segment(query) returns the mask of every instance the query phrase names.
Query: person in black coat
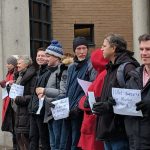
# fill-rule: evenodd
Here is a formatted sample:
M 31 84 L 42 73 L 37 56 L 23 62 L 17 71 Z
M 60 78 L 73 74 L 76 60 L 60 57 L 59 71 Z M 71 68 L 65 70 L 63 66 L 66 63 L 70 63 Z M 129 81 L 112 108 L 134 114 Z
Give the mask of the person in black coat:
M 130 150 L 149 150 L 150 148 L 150 34 L 144 34 L 139 37 L 140 54 L 142 62 L 142 65 L 138 68 L 130 73 L 131 78 L 130 79 L 127 83 L 126 86 L 128 89 L 136 89 L 141 90 L 141 101 L 136 104 L 136 108 L 137 110 L 141 110 L 143 114 L 143 117 L 127 116 L 125 118 L 125 125 L 127 133 L 129 140 Z
M 39 148 L 39 143 L 40 141 L 40 146 L 41 150 L 50 150 L 49 135 L 48 127 L 46 123 L 43 123 L 44 117 L 45 107 L 43 106 L 41 110 L 40 114 L 37 115 L 36 113 L 38 109 L 39 105 L 39 101 L 38 97 L 35 92 L 35 90 L 34 89 L 34 93 L 30 102 L 29 108 L 30 114 L 31 112 L 30 119 L 30 146 L 29 150 L 38 150 Z M 39 48 L 38 50 L 37 48 L 36 63 L 38 64 L 39 68 L 37 72 L 35 86 L 35 88 L 41 86 L 41 87 L 45 87 L 47 83 L 45 79 L 48 78 L 49 76 L 49 74 L 47 64 L 47 58 L 45 53 L 45 49 L 41 48 Z M 44 80 L 45 80 L 45 82 L 43 82 Z
M 17 96 L 13 101 L 13 108 L 16 113 L 15 118 L 15 128 L 16 136 L 18 144 L 20 150 L 28 150 L 29 148 L 29 125 L 30 127 L 29 120 L 30 120 L 29 117 L 28 105 L 31 99 L 31 96 L 33 93 L 36 72 L 35 67 L 32 66 L 32 61 L 30 57 L 26 55 L 22 55 L 24 56 L 19 56 L 17 67 L 18 72 L 19 73 L 15 74 L 15 84 L 21 85 L 24 86 L 24 91 L 23 96 Z
M 112 88 L 114 87 L 118 88 L 122 88 L 117 79 L 117 71 L 120 65 L 124 63 L 129 62 L 130 63 L 126 65 L 124 69 L 124 78 L 125 82 L 128 80 L 129 76 L 129 72 L 134 69 L 139 65 L 137 61 L 132 57 L 133 53 L 127 50 L 127 44 L 123 37 L 119 35 L 115 34 L 111 34 L 105 37 L 102 47 L 104 58 L 106 58 L 110 60 L 110 62 L 107 66 L 107 72 L 104 83 L 102 91 L 101 96 L 100 98 L 97 98 L 98 103 L 97 101 L 93 106 L 93 110 L 97 115 L 96 138 L 99 140 L 103 140 L 104 142 L 105 149 L 108 150 L 116 149 L 123 150 L 127 150 L 129 149 L 127 136 L 126 135 L 124 121 L 124 116 L 118 115 L 113 113 L 113 107 L 114 103 L 112 99 Z

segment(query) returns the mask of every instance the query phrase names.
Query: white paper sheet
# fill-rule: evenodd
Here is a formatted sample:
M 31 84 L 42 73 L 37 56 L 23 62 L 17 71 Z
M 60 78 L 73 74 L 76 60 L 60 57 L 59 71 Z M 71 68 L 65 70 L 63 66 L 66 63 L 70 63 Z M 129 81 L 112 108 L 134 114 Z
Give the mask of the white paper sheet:
M 2 99 L 5 99 L 8 95 L 7 89 L 6 88 L 2 88 Z
M 136 116 L 143 116 L 142 112 L 140 111 L 136 111 L 136 106 L 135 104 L 140 101 L 141 101 L 141 91 L 139 90 L 129 89 L 113 88 L 112 89 L 112 95 L 116 102 L 116 106 L 113 106 L 114 112 L 114 113 L 123 115 Z
M 82 88 L 85 94 L 87 94 L 89 86 L 93 83 L 91 82 L 87 82 L 89 81 L 82 80 L 78 78 L 77 79 L 79 84 Z
M 37 115 L 40 114 L 41 110 L 43 106 L 44 98 L 40 98 L 42 99 L 39 99 L 39 107 L 36 113 Z
M 69 98 L 65 98 L 63 99 L 62 99 L 52 102 L 55 106 L 54 108 L 51 108 L 52 114 L 55 120 L 57 120 L 61 119 L 66 118 L 69 116 Z
M 18 96 L 23 96 L 24 90 L 24 86 L 19 85 L 15 84 L 12 84 L 9 94 L 9 97 L 13 99 L 17 98 L 15 97 Z
M 94 102 L 95 103 L 96 103 L 95 96 L 94 97 L 94 92 L 88 92 L 88 97 L 89 103 L 91 110 L 92 110 Z M 93 112 L 94 111 L 92 111 L 92 112 Z

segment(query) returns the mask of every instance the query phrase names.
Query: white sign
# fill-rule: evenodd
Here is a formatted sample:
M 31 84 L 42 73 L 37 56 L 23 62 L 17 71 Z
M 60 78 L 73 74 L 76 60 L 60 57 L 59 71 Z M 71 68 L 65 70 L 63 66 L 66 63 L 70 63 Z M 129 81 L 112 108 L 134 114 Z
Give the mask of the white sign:
M 57 120 L 61 119 L 66 118 L 69 116 L 69 98 L 65 98 L 63 99 L 62 99 L 52 102 L 55 106 L 54 108 L 51 108 L 52 114 L 55 120 Z
M 2 88 L 2 99 L 5 99 L 8 95 L 7 89 L 6 88 Z
M 95 96 L 94 97 L 94 92 L 88 92 L 88 97 L 89 103 L 91 110 L 92 110 L 94 102 L 95 103 L 96 103 Z M 94 111 L 92 111 L 92 112 L 93 112 Z
M 19 85 L 15 84 L 12 84 L 9 94 L 9 97 L 13 99 L 14 99 L 18 96 L 23 96 L 24 90 L 24 86 Z
M 123 115 L 136 116 L 143 116 L 141 111 L 136 111 L 136 106 L 135 104 L 140 101 L 141 101 L 141 92 L 140 90 L 130 89 L 113 88 L 112 89 L 112 95 L 116 102 L 116 104 L 114 107 L 113 105 L 114 113 Z
M 82 88 L 85 94 L 87 94 L 88 90 L 88 89 L 92 83 L 93 82 L 87 82 L 89 81 L 82 80 L 78 78 L 77 79 L 77 80 L 79 84 Z
M 39 98 L 39 107 L 36 113 L 37 115 L 40 114 L 42 108 L 43 106 L 44 98 L 43 96 L 40 100 Z

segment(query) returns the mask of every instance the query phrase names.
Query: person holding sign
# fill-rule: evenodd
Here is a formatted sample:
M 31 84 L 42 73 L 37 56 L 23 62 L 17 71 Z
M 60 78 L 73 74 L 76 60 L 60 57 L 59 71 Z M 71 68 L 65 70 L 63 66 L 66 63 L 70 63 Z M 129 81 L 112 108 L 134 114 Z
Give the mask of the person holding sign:
M 45 123 L 43 123 L 45 110 L 45 107 L 43 106 L 38 115 L 37 113 L 38 107 L 39 109 L 40 102 L 43 103 L 43 100 L 39 99 L 37 94 L 36 93 L 34 89 L 34 95 L 33 93 L 32 98 L 29 104 L 29 110 L 31 114 L 30 117 L 30 145 L 29 150 L 38 150 L 39 148 L 39 141 L 40 143 L 40 148 L 44 150 L 48 150 L 50 149 L 49 136 L 48 129 L 48 125 Z M 34 86 L 35 88 L 40 86 L 41 87 L 45 87 L 47 83 L 47 81 L 43 82 L 43 79 L 48 78 L 50 74 L 48 71 L 47 63 L 48 63 L 44 48 L 38 48 L 37 50 L 36 61 L 37 65 L 38 63 L 38 69 L 37 71 L 35 84 Z
M 14 117 L 14 112 L 11 105 L 11 100 L 9 96 L 9 94 L 10 88 L 12 84 L 14 81 L 14 73 L 16 72 L 17 66 L 17 59 L 16 57 L 12 55 L 7 58 L 7 62 L 6 66 L 8 70 L 6 77 L 6 79 L 1 81 L 0 80 L 0 85 L 5 91 L 7 93 L 6 96 L 2 97 L 5 99 L 3 99 L 2 116 L 2 123 L 1 130 L 4 131 L 11 132 L 13 135 L 13 148 L 16 149 L 17 149 L 17 144 L 15 132 L 14 127 L 14 122 L 15 124 Z
M 74 150 L 78 149 L 77 147 L 80 136 L 80 131 L 82 120 L 83 115 L 81 111 L 80 109 L 79 111 L 78 105 L 79 101 L 84 94 L 84 92 L 80 86 L 77 78 L 88 81 L 92 81 L 95 79 L 96 73 L 95 69 L 93 69 L 93 67 L 88 57 L 88 43 L 84 37 L 76 37 L 73 41 L 73 50 L 75 55 L 74 62 L 69 66 L 68 71 L 67 88 L 66 97 L 69 97 L 69 101 L 70 113 L 68 118 L 63 120 L 63 124 L 61 138 L 61 145 L 60 149 L 65 150 L 69 148 L 69 150 Z M 71 144 L 71 148 L 67 146 L 68 143 Z M 70 140 L 69 138 L 70 136 Z
M 149 150 L 150 148 L 150 34 L 144 34 L 139 37 L 139 42 L 140 54 L 142 62 L 142 64 L 141 66 L 130 73 L 131 78 L 130 79 L 127 83 L 127 88 L 132 89 L 136 89 L 141 90 L 141 101 L 136 104 L 136 110 L 141 110 L 143 114 L 143 117 L 139 117 L 129 116 L 125 117 L 125 124 L 126 130 L 129 140 L 130 150 Z
M 31 96 L 33 93 L 34 88 L 36 71 L 34 66 L 32 66 L 32 61 L 30 57 L 26 55 L 21 55 L 23 56 L 19 56 L 17 63 L 17 71 L 19 71 L 15 74 L 15 78 L 14 76 L 16 82 L 14 83 L 23 86 L 24 86 L 24 91 L 23 96 L 18 96 L 13 100 L 14 106 L 15 112 L 16 110 L 15 121 L 15 126 L 16 136 L 19 148 L 19 150 L 28 150 L 29 148 L 29 122 L 30 118 L 29 116 L 28 105 L 31 99 Z
M 62 120 L 54 120 L 52 115 L 51 108 L 56 106 L 53 104 L 52 103 L 53 101 L 58 100 L 58 97 L 64 97 L 66 90 L 67 72 L 67 67 L 62 64 L 61 63 L 61 58 L 62 58 L 64 53 L 63 50 L 62 45 L 56 40 L 52 40 L 50 45 L 47 47 L 46 51 L 45 51 L 48 62 L 48 68 L 49 76 L 43 80 L 41 81 L 43 82 L 47 81 L 47 83 L 45 87 L 42 87 L 40 86 L 36 88 L 36 94 L 37 94 L 39 99 L 44 98 L 45 102 L 44 123 L 47 123 L 48 125 L 50 141 L 50 144 L 51 150 L 54 150 L 59 149 L 60 143 L 61 132 L 62 124 Z
M 96 141 L 95 133 L 96 121 L 96 115 L 93 114 L 90 107 L 89 102 L 88 95 L 84 95 L 79 102 L 79 108 L 84 111 L 84 115 L 82 124 L 81 129 L 81 134 L 80 139 L 78 145 L 80 147 L 84 150 L 102 150 L 104 149 L 103 144 L 101 141 Z M 96 49 L 98 50 L 94 50 L 91 55 L 91 60 L 93 67 L 97 70 L 98 74 L 96 78 L 93 82 L 88 89 L 88 91 L 94 92 L 94 95 L 97 97 L 101 95 L 101 91 L 103 86 L 104 78 L 106 74 L 105 65 L 109 62 L 105 59 L 104 59 L 102 50 L 100 49 Z
M 124 88 L 125 86 L 126 85 L 121 85 L 121 82 L 119 82 L 117 74 L 119 67 L 123 64 L 127 62 L 130 62 L 123 68 L 122 73 L 121 80 L 125 81 L 126 82 L 128 80 L 129 76 L 129 72 L 134 69 L 139 65 L 136 60 L 132 57 L 133 53 L 127 50 L 127 43 L 122 36 L 121 36 L 117 34 L 110 34 L 105 37 L 102 47 L 104 58 L 110 59 L 110 63 L 107 66 L 107 72 L 104 83 L 101 95 L 98 99 L 99 102 L 96 102 L 93 106 L 93 110 L 97 115 L 97 117 L 96 136 L 98 140 L 103 140 L 104 144 L 105 150 L 117 150 L 115 149 L 123 150 L 127 150 L 129 149 L 128 140 L 126 134 L 124 122 L 124 116 L 114 114 L 113 109 L 113 105 L 115 105 L 115 101 L 112 98 L 112 89 L 113 87 Z

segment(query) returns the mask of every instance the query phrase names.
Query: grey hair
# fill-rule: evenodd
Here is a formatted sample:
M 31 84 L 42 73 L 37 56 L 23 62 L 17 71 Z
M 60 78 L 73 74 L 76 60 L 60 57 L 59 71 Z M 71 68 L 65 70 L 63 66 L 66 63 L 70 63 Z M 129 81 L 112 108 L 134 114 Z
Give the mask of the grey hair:
M 32 65 L 33 62 L 32 61 L 31 57 L 27 55 L 20 55 L 18 58 L 18 60 L 23 60 L 25 64 L 29 65 L 28 66 Z
M 112 33 L 107 35 L 106 34 L 105 38 L 109 43 L 111 46 L 115 46 L 116 48 L 116 53 L 124 51 L 127 49 L 127 43 L 124 38 L 120 35 L 118 34 L 114 34 Z

